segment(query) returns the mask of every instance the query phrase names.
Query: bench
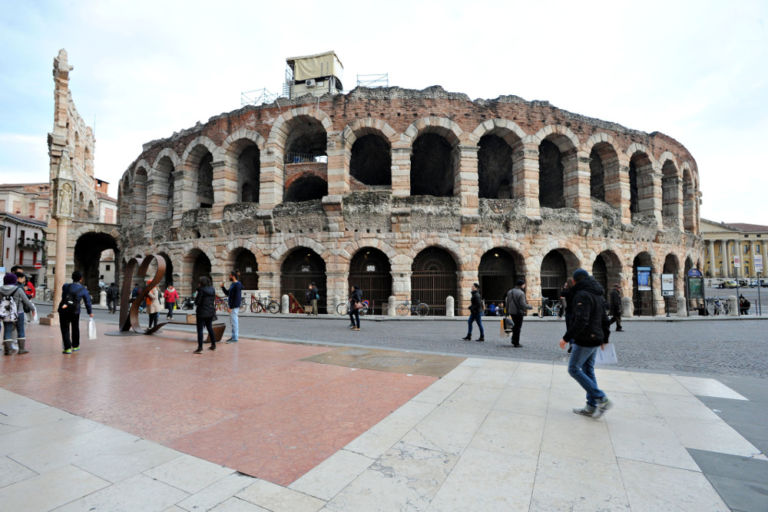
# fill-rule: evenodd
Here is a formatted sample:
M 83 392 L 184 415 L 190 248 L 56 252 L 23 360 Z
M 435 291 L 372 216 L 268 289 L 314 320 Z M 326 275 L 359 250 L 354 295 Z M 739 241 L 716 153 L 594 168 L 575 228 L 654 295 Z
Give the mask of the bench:
M 164 326 L 169 324 L 176 325 L 196 325 L 196 314 L 186 314 L 183 319 L 175 320 L 169 320 L 162 322 L 158 322 L 158 324 L 152 328 L 145 331 L 145 334 L 150 335 L 156 332 Z M 213 321 L 213 331 L 216 342 L 220 342 L 226 329 L 225 323 L 220 321 Z M 206 341 L 210 343 L 210 335 L 208 335 Z

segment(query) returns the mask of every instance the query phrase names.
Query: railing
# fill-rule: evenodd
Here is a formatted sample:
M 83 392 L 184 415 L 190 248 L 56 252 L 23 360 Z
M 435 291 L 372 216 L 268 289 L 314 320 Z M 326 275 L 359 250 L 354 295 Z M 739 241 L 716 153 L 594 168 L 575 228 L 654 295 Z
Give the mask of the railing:
M 33 238 L 26 237 L 28 238 L 19 237 L 18 242 L 18 247 L 23 249 L 42 250 L 45 245 L 45 239 Z
M 328 159 L 326 155 L 315 155 L 310 153 L 288 152 L 284 156 L 284 161 L 286 164 L 297 163 L 327 163 Z

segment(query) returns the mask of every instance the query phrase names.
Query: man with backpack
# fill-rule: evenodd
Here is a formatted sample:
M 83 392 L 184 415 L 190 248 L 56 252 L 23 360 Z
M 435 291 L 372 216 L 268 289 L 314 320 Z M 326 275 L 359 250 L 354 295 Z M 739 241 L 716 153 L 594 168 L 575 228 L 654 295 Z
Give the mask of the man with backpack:
M 570 341 L 572 350 L 568 366 L 568 374 L 580 384 L 586 392 L 586 405 L 579 409 L 573 409 L 573 413 L 598 418 L 611 407 L 612 403 L 598 386 L 594 372 L 594 364 L 597 352 L 606 341 L 605 332 L 609 325 L 605 308 L 604 292 L 601 285 L 583 269 L 577 269 L 573 275 L 574 284 L 572 288 L 572 317 L 565 333 L 559 343 L 560 348 L 564 350 Z
M 3 285 L 0 289 L 0 319 L 3 325 L 3 341 L 4 355 L 21 354 L 29 353 L 26 349 L 24 307 L 30 311 L 35 311 L 35 307 L 28 299 L 22 288 L 18 286 L 18 279 L 15 273 L 6 273 L 3 280 Z M 16 328 L 16 339 L 13 338 L 13 328 Z
M 59 318 L 63 344 L 63 354 L 69 354 L 79 351 L 80 347 L 79 319 L 80 313 L 80 302 L 84 300 L 89 317 L 93 318 L 92 306 L 90 296 L 86 288 L 81 284 L 82 280 L 82 275 L 80 271 L 74 271 L 72 274 L 72 283 L 65 284 L 62 289 L 62 299 L 58 307 Z

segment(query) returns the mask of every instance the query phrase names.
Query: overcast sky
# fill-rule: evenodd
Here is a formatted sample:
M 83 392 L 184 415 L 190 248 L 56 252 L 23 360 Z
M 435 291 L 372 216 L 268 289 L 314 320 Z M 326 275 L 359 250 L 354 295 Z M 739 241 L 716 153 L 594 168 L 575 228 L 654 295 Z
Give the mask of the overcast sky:
M 140 152 L 142 144 L 240 107 L 240 92 L 265 87 L 277 93 L 283 80 L 286 57 L 335 49 L 346 69 L 342 78 L 346 91 L 354 87 L 357 74 L 389 72 L 390 84 L 418 89 L 437 84 L 450 91 L 467 93 L 471 98 L 493 98 L 506 93 L 550 102 L 557 107 L 649 132 L 659 130 L 682 142 L 697 160 L 703 194 L 702 217 L 718 221 L 768 224 L 768 41 L 768 4 L 765 0 L 601 2 L 547 1 L 448 2 L 390 1 L 275 2 L 241 1 L 89 1 L 25 2 L 0 0 L 0 172 L 1 183 L 48 181 L 47 135 L 53 124 L 52 61 L 60 48 L 66 48 L 71 66 L 70 84 L 78 111 L 96 132 L 95 175 L 110 182 L 110 194 L 116 196 L 119 177 Z

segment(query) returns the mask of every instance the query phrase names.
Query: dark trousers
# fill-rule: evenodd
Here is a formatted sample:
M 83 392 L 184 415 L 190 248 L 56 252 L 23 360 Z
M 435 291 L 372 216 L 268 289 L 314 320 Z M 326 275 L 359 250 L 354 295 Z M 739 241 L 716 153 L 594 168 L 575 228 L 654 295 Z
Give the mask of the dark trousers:
M 472 332 L 473 322 L 476 322 L 479 328 L 480 332 L 480 337 L 484 337 L 484 329 L 482 323 L 482 312 L 471 312 L 471 313 L 468 319 L 468 325 L 467 338 L 471 337 Z
M 202 349 L 203 345 L 203 332 L 204 326 L 207 331 L 210 337 L 212 347 L 215 347 L 215 337 L 212 326 L 213 318 L 201 318 L 198 316 L 196 321 L 198 344 L 198 349 Z
M 108 310 L 111 314 L 116 312 L 116 300 L 114 299 L 108 298 L 107 301 Z
M 354 307 L 354 303 L 350 305 L 349 314 L 351 325 L 351 326 L 359 328 L 360 326 L 360 317 L 359 310 Z
M 79 314 L 73 315 L 59 315 L 60 327 L 64 349 L 78 348 L 80 344 L 79 319 Z
M 513 343 L 511 344 L 516 346 L 520 344 L 520 336 L 524 315 L 520 314 L 515 315 L 511 315 L 514 325 L 513 325 L 511 341 Z
M 616 324 L 616 330 L 618 331 L 622 330 L 621 321 L 621 315 L 614 315 L 610 320 L 608 326 L 609 324 L 609 326 L 615 322 Z
M 172 317 L 173 319 L 173 312 L 175 305 L 175 303 L 171 302 L 166 302 L 166 306 L 168 310 L 167 314 L 167 318 L 171 319 Z
M 158 313 L 150 313 L 149 316 L 149 323 L 148 328 L 152 329 L 151 328 L 157 325 L 158 321 Z

